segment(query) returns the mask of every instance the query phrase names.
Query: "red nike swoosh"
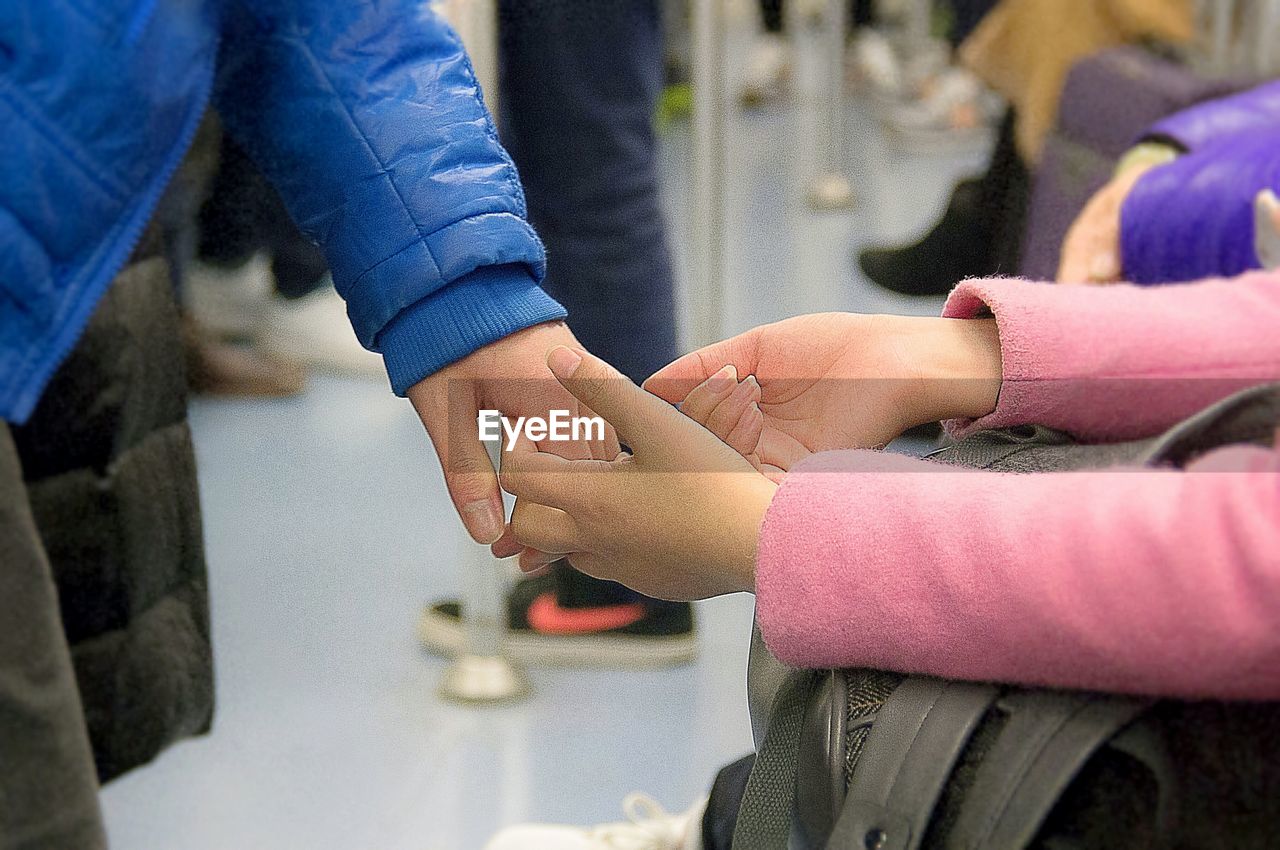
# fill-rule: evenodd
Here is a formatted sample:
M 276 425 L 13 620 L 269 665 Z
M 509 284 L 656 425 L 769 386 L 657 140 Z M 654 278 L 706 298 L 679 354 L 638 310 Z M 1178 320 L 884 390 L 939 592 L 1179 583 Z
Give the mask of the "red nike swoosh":
M 585 608 L 566 608 L 559 606 L 554 592 L 550 591 L 538 596 L 529 607 L 526 616 L 530 626 L 535 632 L 551 635 L 571 635 L 603 632 L 626 627 L 645 617 L 645 606 L 640 602 Z

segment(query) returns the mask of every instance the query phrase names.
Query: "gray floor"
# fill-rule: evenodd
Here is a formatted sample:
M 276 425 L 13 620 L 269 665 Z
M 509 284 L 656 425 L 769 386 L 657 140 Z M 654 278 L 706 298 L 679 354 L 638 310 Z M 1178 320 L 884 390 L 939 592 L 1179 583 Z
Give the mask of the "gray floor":
M 691 666 L 654 673 L 531 670 L 537 694 L 522 706 L 471 710 L 440 702 L 434 691 L 444 665 L 415 646 L 413 623 L 422 602 L 457 593 L 465 545 L 444 493 L 432 452 L 406 402 L 393 398 L 380 382 L 318 377 L 302 398 L 269 402 L 197 401 L 192 410 L 200 466 L 218 662 L 219 714 L 211 736 L 177 746 L 153 764 L 107 787 L 102 797 L 116 850 L 472 850 L 502 824 L 531 819 L 584 823 L 618 819 L 620 799 L 631 790 L 644 789 L 675 810 L 705 791 L 716 768 L 750 748 L 742 679 L 752 600 L 742 596 L 700 604 L 701 657 Z M 851 212 L 814 214 L 801 201 L 813 158 L 812 111 L 802 95 L 788 104 L 735 117 L 730 152 L 728 333 L 796 313 L 830 309 L 933 313 L 940 302 L 898 299 L 859 279 L 852 254 L 859 245 L 910 236 L 936 217 L 954 180 L 982 164 L 983 150 L 920 156 L 893 151 L 859 107 L 850 107 L 849 158 L 861 203 Z M 664 140 L 676 249 L 685 260 L 688 137 L 678 126 Z

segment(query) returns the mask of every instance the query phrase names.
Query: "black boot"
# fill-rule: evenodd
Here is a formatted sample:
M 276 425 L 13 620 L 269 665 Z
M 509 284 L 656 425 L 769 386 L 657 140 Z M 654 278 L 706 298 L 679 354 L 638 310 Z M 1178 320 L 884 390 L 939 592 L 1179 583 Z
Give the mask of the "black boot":
M 956 188 L 943 218 L 927 235 L 914 244 L 894 249 L 866 249 L 859 254 L 859 263 L 867 278 L 887 289 L 907 295 L 944 295 L 964 278 L 1017 273 L 1030 186 L 1030 175 L 1016 148 L 1014 133 L 1015 115 L 1010 108 L 1001 123 L 988 169 L 980 178 L 961 182 Z
M 916 243 L 899 248 L 863 250 L 859 255 L 859 263 L 867 278 L 884 288 L 907 295 L 945 295 L 957 282 L 967 277 L 992 273 L 992 230 L 981 210 L 981 201 L 984 194 L 980 180 L 968 180 L 958 185 L 942 218 L 929 233 Z

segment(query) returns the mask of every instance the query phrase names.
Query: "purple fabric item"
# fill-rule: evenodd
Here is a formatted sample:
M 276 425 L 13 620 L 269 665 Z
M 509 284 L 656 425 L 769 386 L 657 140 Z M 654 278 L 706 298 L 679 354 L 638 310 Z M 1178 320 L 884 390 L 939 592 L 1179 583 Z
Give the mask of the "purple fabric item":
M 1179 112 L 1157 123 L 1147 131 L 1144 138 L 1166 138 L 1175 141 L 1186 150 L 1193 151 L 1208 143 L 1246 131 L 1266 131 L 1280 125 L 1280 79 L 1261 85 L 1238 94 L 1201 104 Z
M 1280 189 L 1280 124 L 1269 128 L 1246 131 L 1203 146 L 1171 163 L 1152 170 L 1141 178 L 1124 202 L 1121 213 L 1121 253 L 1126 277 L 1135 284 L 1154 284 L 1189 281 L 1214 276 L 1233 276 L 1261 266 L 1255 252 L 1253 198 L 1264 188 Z
M 1265 188 L 1280 190 L 1280 82 L 1271 82 L 1234 96 L 1195 106 L 1154 125 L 1146 138 L 1168 137 L 1188 149 L 1188 154 L 1143 176 L 1126 199 L 1121 212 L 1121 251 L 1126 277 L 1135 283 L 1150 284 L 1186 281 L 1213 276 L 1232 276 L 1260 266 L 1254 247 L 1253 200 Z

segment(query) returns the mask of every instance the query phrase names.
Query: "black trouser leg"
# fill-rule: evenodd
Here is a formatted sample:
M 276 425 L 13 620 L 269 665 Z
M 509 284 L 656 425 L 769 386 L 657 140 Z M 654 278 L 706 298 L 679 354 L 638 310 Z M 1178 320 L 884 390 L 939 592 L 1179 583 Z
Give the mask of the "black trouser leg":
M 755 758 L 755 754 L 750 754 L 720 769 L 712 785 L 707 808 L 703 816 L 702 833 L 704 850 L 731 850 L 732 839 L 742 801 Z
M 527 196 L 530 219 L 547 245 L 548 267 L 544 288 L 569 310 L 568 324 L 583 345 L 637 382 L 674 359 L 677 352 L 673 271 L 660 202 L 657 145 L 652 119 L 662 85 L 663 40 L 660 7 L 654 0 L 566 0 L 539 2 L 501 0 L 499 7 L 502 138 L 519 169 Z M 620 585 L 595 579 L 565 568 L 559 572 L 558 597 L 563 606 L 598 606 L 644 599 Z M 650 600 L 648 606 L 670 605 Z

